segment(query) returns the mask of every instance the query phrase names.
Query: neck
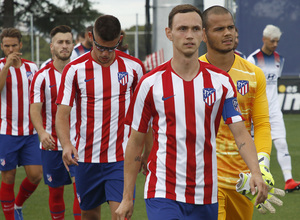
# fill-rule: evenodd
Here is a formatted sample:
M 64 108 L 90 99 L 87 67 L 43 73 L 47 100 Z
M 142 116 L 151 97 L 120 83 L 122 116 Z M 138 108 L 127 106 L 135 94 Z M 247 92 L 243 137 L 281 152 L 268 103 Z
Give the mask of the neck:
M 194 54 L 190 57 L 183 56 L 181 55 L 176 55 L 175 52 L 173 58 L 171 61 L 171 65 L 174 71 L 183 79 L 187 81 L 189 81 L 193 79 L 198 73 L 199 72 L 200 64 L 198 58 L 198 54 L 196 53 Z
M 57 69 L 61 74 L 66 64 L 70 62 L 70 59 L 63 61 L 64 60 L 54 59 L 53 64 L 56 69 Z
M 213 50 L 209 50 L 209 48 L 206 55 L 206 57 L 209 63 L 215 66 L 224 71 L 228 72 L 231 68 L 233 64 L 235 59 L 234 52 L 233 50 L 229 52 L 225 53 L 221 53 Z
M 264 45 L 261 49 L 265 54 L 270 55 L 274 52 L 269 50 L 268 50 Z

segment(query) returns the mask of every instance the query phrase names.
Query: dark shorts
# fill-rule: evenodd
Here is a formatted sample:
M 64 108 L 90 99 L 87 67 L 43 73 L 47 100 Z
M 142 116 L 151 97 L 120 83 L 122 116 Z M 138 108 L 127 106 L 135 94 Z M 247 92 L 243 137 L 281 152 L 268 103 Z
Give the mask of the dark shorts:
M 21 136 L 3 135 L 0 134 L 0 170 L 3 171 L 14 170 L 17 166 L 34 165 L 41 165 L 41 149 L 39 148 L 40 144 L 39 139 L 37 134 L 25 136 Z
M 151 198 L 149 199 L 145 199 L 147 214 L 149 220 L 183 220 L 181 219 L 190 220 L 218 220 L 218 203 L 211 204 L 207 205 L 199 205 L 184 203 L 164 198 Z
M 70 173 L 67 171 L 63 163 L 62 158 L 62 151 L 50 151 L 42 150 L 42 154 L 41 152 L 42 157 L 43 175 L 45 184 L 46 184 L 53 188 L 58 187 L 63 185 L 67 185 L 72 183 L 71 177 L 75 176 L 75 172 L 76 166 L 73 165 L 69 166 L 70 172 Z
M 124 160 L 120 162 L 106 163 L 84 163 L 78 162 L 79 166 L 76 167 L 75 176 L 76 186 L 78 199 L 82 210 L 90 210 L 95 208 L 107 201 L 122 202 L 124 180 L 123 175 Z

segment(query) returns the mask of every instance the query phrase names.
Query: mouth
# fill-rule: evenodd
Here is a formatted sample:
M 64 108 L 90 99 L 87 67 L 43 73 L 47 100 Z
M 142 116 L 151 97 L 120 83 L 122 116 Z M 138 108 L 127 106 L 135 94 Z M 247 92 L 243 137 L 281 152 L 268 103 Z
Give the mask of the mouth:
M 184 43 L 185 46 L 189 47 L 193 47 L 195 44 L 191 42 L 187 43 Z
M 226 39 L 221 42 L 226 45 L 231 45 L 233 42 L 233 40 L 231 39 Z

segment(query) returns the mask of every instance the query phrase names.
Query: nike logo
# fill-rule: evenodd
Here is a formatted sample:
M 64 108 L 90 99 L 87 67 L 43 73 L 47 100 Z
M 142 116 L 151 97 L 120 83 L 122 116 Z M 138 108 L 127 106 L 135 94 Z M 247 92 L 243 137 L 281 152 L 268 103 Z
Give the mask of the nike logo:
M 49 88 L 51 88 L 57 85 L 55 84 L 53 85 L 49 85 Z
M 96 78 L 89 78 L 91 79 L 86 79 L 83 81 L 88 82 L 92 80 Z
M 162 100 L 165 101 L 175 96 L 176 95 L 171 95 L 173 96 L 166 97 L 162 96 Z
M 53 216 L 54 219 L 57 219 L 63 217 L 61 216 Z

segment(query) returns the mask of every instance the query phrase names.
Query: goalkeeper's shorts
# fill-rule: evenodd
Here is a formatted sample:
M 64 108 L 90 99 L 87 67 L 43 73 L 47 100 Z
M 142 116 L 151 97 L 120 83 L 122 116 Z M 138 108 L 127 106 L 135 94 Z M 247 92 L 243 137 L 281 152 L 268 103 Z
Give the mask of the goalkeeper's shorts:
M 233 219 L 253 220 L 252 219 L 252 218 L 254 206 L 251 201 L 241 194 L 234 189 L 218 188 L 218 199 L 219 207 L 218 216 L 218 220 Z

